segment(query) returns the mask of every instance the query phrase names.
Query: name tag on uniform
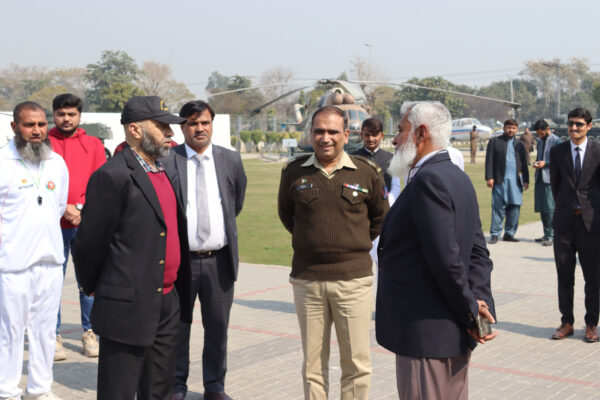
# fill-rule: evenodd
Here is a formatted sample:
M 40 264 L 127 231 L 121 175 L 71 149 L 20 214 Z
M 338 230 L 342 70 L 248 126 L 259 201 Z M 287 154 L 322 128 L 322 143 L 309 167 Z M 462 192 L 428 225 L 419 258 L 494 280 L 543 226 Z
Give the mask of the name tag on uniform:
M 306 183 L 308 184 L 304 184 L 297 186 L 296 186 L 295 190 L 298 191 L 313 188 L 313 184 L 311 183 Z

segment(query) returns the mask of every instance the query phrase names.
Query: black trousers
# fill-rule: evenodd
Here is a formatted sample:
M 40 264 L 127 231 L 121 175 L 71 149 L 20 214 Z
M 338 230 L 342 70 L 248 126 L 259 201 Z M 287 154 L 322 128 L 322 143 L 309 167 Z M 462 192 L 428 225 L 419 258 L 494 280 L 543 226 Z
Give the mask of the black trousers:
M 561 323 L 574 323 L 573 304 L 574 292 L 576 257 L 577 252 L 581 266 L 585 283 L 585 306 L 586 310 L 585 319 L 586 325 L 598 326 L 600 299 L 600 234 L 587 232 L 581 216 L 574 216 L 571 232 L 561 232 L 555 229 L 554 246 L 554 251 L 558 282 L 559 309 L 562 316 Z
M 178 330 L 180 322 L 179 307 L 179 298 L 175 288 L 163 297 L 159 325 L 156 337 L 153 344 L 149 347 L 137 346 L 116 342 L 100 336 L 100 342 L 98 368 L 97 399 L 102 400 L 133 400 L 137 392 L 137 400 L 163 400 L 170 399 L 174 378 Z
M 229 319 L 234 293 L 234 281 L 228 251 L 226 247 L 213 256 L 204 258 L 195 256 L 190 257 L 192 277 L 192 294 L 194 299 L 198 297 L 201 307 L 202 322 L 204 330 L 204 343 L 202 360 L 203 382 L 206 391 L 217 393 L 224 391 L 225 378 L 227 367 L 227 344 Z M 186 323 L 180 323 L 175 380 L 173 392 L 187 393 L 187 383 L 190 362 L 189 348 L 191 325 Z

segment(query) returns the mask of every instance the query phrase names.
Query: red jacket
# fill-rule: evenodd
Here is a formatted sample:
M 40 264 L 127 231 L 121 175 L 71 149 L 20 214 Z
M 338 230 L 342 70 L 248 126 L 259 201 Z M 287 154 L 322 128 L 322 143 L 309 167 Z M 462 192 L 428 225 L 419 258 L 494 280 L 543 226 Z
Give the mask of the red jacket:
M 49 131 L 48 136 L 52 145 L 53 151 L 62 156 L 67 166 L 69 173 L 69 189 L 67 203 L 70 204 L 85 203 L 86 186 L 91 175 L 97 169 L 106 161 L 105 151 L 102 143 L 98 138 L 86 135 L 85 131 L 80 128 L 70 137 L 66 137 L 60 133 L 55 126 Z M 76 227 L 62 217 L 61 222 L 61 228 L 72 228 Z

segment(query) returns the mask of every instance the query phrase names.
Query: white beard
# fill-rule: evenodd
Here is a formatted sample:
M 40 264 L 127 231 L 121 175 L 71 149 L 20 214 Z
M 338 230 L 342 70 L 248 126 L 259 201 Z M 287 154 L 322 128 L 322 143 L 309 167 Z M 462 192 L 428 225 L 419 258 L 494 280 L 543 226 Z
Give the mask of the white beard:
M 393 176 L 401 179 L 406 177 L 417 154 L 416 144 L 412 141 L 413 135 L 412 131 L 405 143 L 398 148 L 396 150 L 388 168 L 388 173 Z

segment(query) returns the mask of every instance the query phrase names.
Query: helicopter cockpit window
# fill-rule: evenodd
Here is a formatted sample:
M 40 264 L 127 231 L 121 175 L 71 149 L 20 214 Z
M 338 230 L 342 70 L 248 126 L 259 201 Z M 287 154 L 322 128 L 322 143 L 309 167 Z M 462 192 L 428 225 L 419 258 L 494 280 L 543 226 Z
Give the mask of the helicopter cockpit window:
M 358 111 L 359 120 L 362 122 L 366 119 L 366 116 L 364 112 L 362 111 Z
M 349 113 L 348 119 L 351 121 L 355 121 L 359 120 L 358 116 L 357 115 L 356 110 L 348 110 L 348 115 Z

